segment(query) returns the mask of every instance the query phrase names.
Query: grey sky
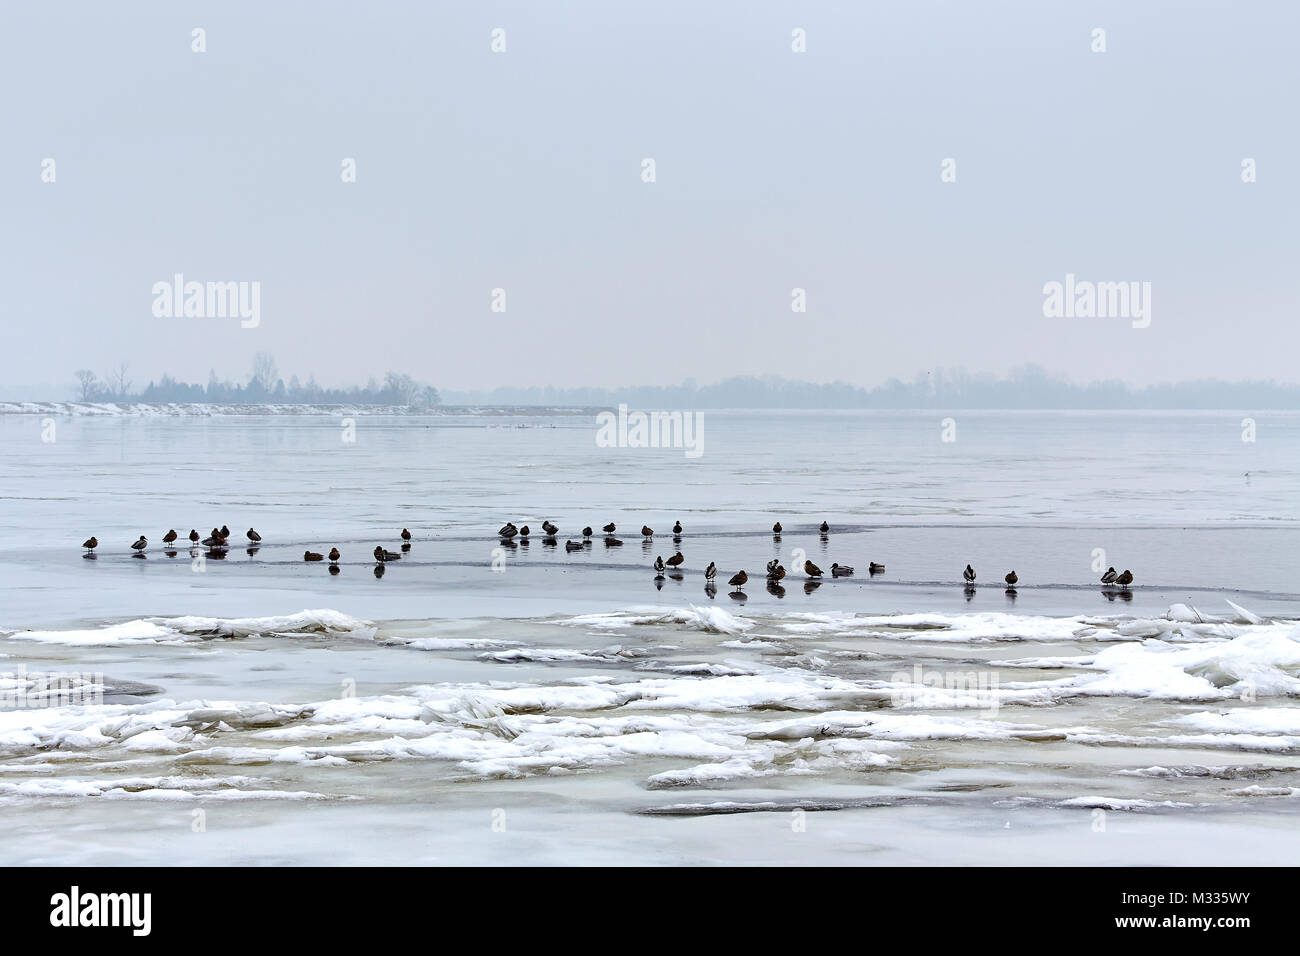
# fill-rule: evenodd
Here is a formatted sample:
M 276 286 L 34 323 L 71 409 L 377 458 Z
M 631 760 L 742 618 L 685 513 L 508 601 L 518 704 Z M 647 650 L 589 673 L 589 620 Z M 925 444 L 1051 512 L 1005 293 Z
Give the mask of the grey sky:
M 129 360 L 137 383 L 165 372 L 188 380 L 247 375 L 255 351 L 273 351 L 283 372 L 341 385 L 395 368 L 447 389 L 498 385 L 660 383 L 765 373 L 866 385 L 942 365 L 997 372 L 1030 361 L 1081 379 L 1172 380 L 1206 376 L 1300 380 L 1299 187 L 1300 6 L 1278 2 L 553 3 L 8 3 L 0 13 L 0 276 L 0 383 L 71 382 L 73 370 Z M 1124 319 L 1045 319 L 1041 287 L 1070 271 L 1081 279 L 1152 282 L 1152 326 L 1136 330 Z M 153 317 L 151 285 L 180 271 L 188 279 L 261 281 L 261 322 Z M 790 312 L 791 288 L 808 289 L 808 314 Z M 488 310 L 493 287 L 507 289 L 507 313 Z M 1242 158 L 1258 160 L 1258 183 L 1242 184 Z M 957 159 L 957 183 L 939 182 L 944 157 Z M 357 183 L 339 181 L 343 158 L 356 157 Z M 1090 52 L 1092 28 L 1105 28 L 1107 53 Z M 206 29 L 207 53 L 191 52 L 192 28 Z M 657 183 L 641 182 L 642 158 L 656 159 Z M 506 29 L 507 53 L 490 52 L 494 27 Z M 793 28 L 807 30 L 807 53 L 791 52 Z M 56 159 L 57 182 L 41 183 L 43 158 Z

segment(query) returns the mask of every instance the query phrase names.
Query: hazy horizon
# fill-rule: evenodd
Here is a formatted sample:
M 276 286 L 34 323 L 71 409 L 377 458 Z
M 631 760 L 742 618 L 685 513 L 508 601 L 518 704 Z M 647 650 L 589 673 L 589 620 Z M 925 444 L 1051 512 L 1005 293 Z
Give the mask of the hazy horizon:
M 896 5 L 668 2 L 647 10 L 577 0 L 558 10 L 498 1 L 466 6 L 229 3 L 12 6 L 0 13 L 0 75 L 15 94 L 2 107 L 7 147 L 0 156 L 1 255 L 10 269 L 0 288 L 0 382 L 33 388 L 129 361 L 138 383 L 165 373 L 190 382 L 249 368 L 256 352 L 272 351 L 285 371 L 341 386 L 395 369 L 447 391 L 550 385 L 617 386 L 770 375 L 867 387 L 944 366 L 997 375 L 1031 362 L 1077 381 L 1173 382 L 1204 379 L 1300 381 L 1295 166 L 1300 136 L 1291 117 L 1300 64 L 1293 51 L 1300 9 L 1280 3 L 1093 3 L 1086 9 L 1017 0 L 990 9 L 943 1 Z M 1046 318 L 1044 284 L 1078 281 L 1150 283 L 1148 327 L 1127 318 Z M 186 281 L 260 283 L 258 321 L 155 315 L 156 283 Z M 793 289 L 806 289 L 807 312 L 791 312 Z M 493 289 L 506 290 L 506 312 L 492 312 Z M 955 159 L 956 182 L 940 181 L 945 159 Z M 1256 163 L 1257 182 L 1242 182 L 1245 159 Z M 643 182 L 643 159 L 655 160 L 655 182 Z M 504 30 L 505 52 L 493 52 L 493 30 Z M 356 182 L 344 182 L 344 161 L 355 160 Z
M 206 383 L 187 383 L 167 376 L 140 382 L 129 375 L 118 381 L 100 379 L 81 385 L 31 387 L 24 393 L 0 388 L 0 412 L 17 410 L 4 405 L 65 402 L 226 405 L 264 405 L 275 409 L 287 405 L 400 405 L 419 410 L 444 405 L 611 408 L 623 404 L 634 408 L 905 409 L 939 408 L 992 409 L 1112 409 L 1267 410 L 1300 409 L 1300 385 L 1258 380 L 1232 382 L 1214 379 L 1134 386 L 1116 380 L 1076 382 L 1030 363 L 1003 375 L 970 372 L 963 368 L 925 370 L 907 379 L 895 377 L 868 389 L 841 382 L 817 383 L 776 376 L 736 376 L 704 384 L 690 378 L 674 383 L 625 385 L 611 388 L 574 386 L 499 386 L 489 389 L 446 389 L 395 371 L 337 388 L 280 368 L 272 356 L 263 353 L 251 376 L 234 378 L 213 373 Z

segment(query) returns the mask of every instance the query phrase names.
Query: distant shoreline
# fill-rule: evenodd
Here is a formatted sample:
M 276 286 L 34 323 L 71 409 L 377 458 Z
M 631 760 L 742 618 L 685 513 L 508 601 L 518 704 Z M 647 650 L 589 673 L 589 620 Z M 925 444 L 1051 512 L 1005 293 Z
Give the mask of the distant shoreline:
M 287 403 L 198 403 L 90 402 L 28 402 L 0 401 L 0 415 L 63 415 L 77 417 L 142 417 L 297 416 L 371 416 L 432 417 L 449 416 L 572 415 L 595 414 L 600 408 L 560 406 L 491 406 L 485 405 L 441 406 L 376 405 L 339 403 L 311 404 Z
M 288 403 L 240 403 L 42 402 L 0 401 L 0 415 L 51 415 L 94 418 L 166 418 L 263 417 L 387 416 L 392 417 L 511 417 L 594 416 L 616 405 L 577 405 L 477 404 L 422 406 L 332 403 L 316 404 Z M 1300 412 L 1294 407 L 1234 406 L 1027 407 L 938 405 L 927 407 L 833 407 L 817 408 L 760 406 L 702 407 L 693 410 L 713 412 L 759 412 L 777 414 L 808 412 L 841 413 L 867 412 L 898 413 L 997 412 L 1036 413 L 1192 412 L 1256 414 L 1262 412 Z M 649 410 L 681 407 L 664 404 L 644 407 Z

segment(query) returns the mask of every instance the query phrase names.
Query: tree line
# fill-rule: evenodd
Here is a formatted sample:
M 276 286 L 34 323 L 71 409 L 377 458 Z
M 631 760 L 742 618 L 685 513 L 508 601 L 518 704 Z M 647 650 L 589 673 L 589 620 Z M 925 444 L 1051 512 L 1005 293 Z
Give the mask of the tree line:
M 505 386 L 482 390 L 441 392 L 402 373 L 389 371 L 380 382 L 373 378 L 364 386 L 325 388 L 311 377 L 303 384 L 295 374 L 286 383 L 270 353 L 258 353 L 246 382 L 223 381 L 212 371 L 206 385 L 181 382 L 167 375 L 135 389 L 125 361 L 101 377 L 91 370 L 78 370 L 78 398 L 85 402 L 355 404 L 427 407 L 443 404 L 609 408 L 624 403 L 637 408 L 908 409 L 941 408 L 1074 409 L 1300 409 L 1300 385 L 1261 381 L 1232 382 L 1208 380 L 1134 386 L 1117 380 L 1076 384 L 1034 365 L 1023 366 L 1002 377 L 940 368 L 918 374 L 909 382 L 894 377 L 870 389 L 840 382 L 823 384 L 781 378 L 741 376 L 702 386 L 689 379 L 677 385 L 608 387 Z
M 962 369 L 940 369 L 919 373 L 909 382 L 894 377 L 875 387 L 859 387 L 840 382 L 821 384 L 774 377 L 735 377 L 701 387 L 690 379 L 678 385 L 610 388 L 505 386 L 483 391 L 443 391 L 448 404 L 579 406 L 608 408 L 624 402 L 633 408 L 912 409 L 942 408 L 997 409 L 1300 409 L 1300 385 L 1260 381 L 1231 382 L 1211 380 L 1137 386 L 1114 380 L 1079 384 L 1051 374 L 1039 366 L 1027 364 L 1002 377 L 985 374 L 971 374 Z
M 281 377 L 274 357 L 268 353 L 257 353 L 248 381 L 238 382 L 220 378 L 211 370 L 206 385 L 179 381 L 166 374 L 137 389 L 129 376 L 129 363 L 123 362 L 102 377 L 88 369 L 77 370 L 78 400 L 85 402 L 157 403 L 300 404 L 364 404 L 424 407 L 437 405 L 442 402 L 437 389 L 421 384 L 407 374 L 389 371 L 381 382 L 371 378 L 365 386 L 334 388 L 320 386 L 311 375 L 304 384 L 293 374 L 287 382 Z

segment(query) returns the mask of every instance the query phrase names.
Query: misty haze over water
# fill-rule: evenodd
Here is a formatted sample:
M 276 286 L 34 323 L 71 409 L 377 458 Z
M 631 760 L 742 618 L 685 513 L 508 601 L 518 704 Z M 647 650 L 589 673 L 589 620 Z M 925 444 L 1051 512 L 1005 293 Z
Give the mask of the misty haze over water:
M 739 376 L 703 386 L 690 379 L 675 385 L 632 385 L 616 388 L 573 386 L 501 386 L 471 390 L 442 390 L 404 373 L 391 372 L 362 386 L 324 388 L 311 377 L 303 383 L 295 373 L 286 382 L 269 355 L 244 382 L 210 376 L 206 384 L 179 382 L 166 375 L 141 387 L 115 385 L 109 376 L 87 388 L 53 386 L 0 389 L 0 413 L 19 410 L 12 405 L 25 402 L 193 403 L 251 405 L 322 404 L 403 406 L 413 411 L 432 410 L 440 406 L 528 406 L 605 408 L 625 404 L 639 408 L 907 409 L 911 408 L 1060 409 L 1300 409 L 1300 386 L 1267 381 L 1225 381 L 1214 379 L 1137 387 L 1116 380 L 1078 384 L 1031 365 L 1013 370 L 1009 375 L 971 374 L 960 368 L 918 373 L 910 382 L 892 378 L 877 387 L 863 388 L 840 382 L 821 384 L 772 376 Z

